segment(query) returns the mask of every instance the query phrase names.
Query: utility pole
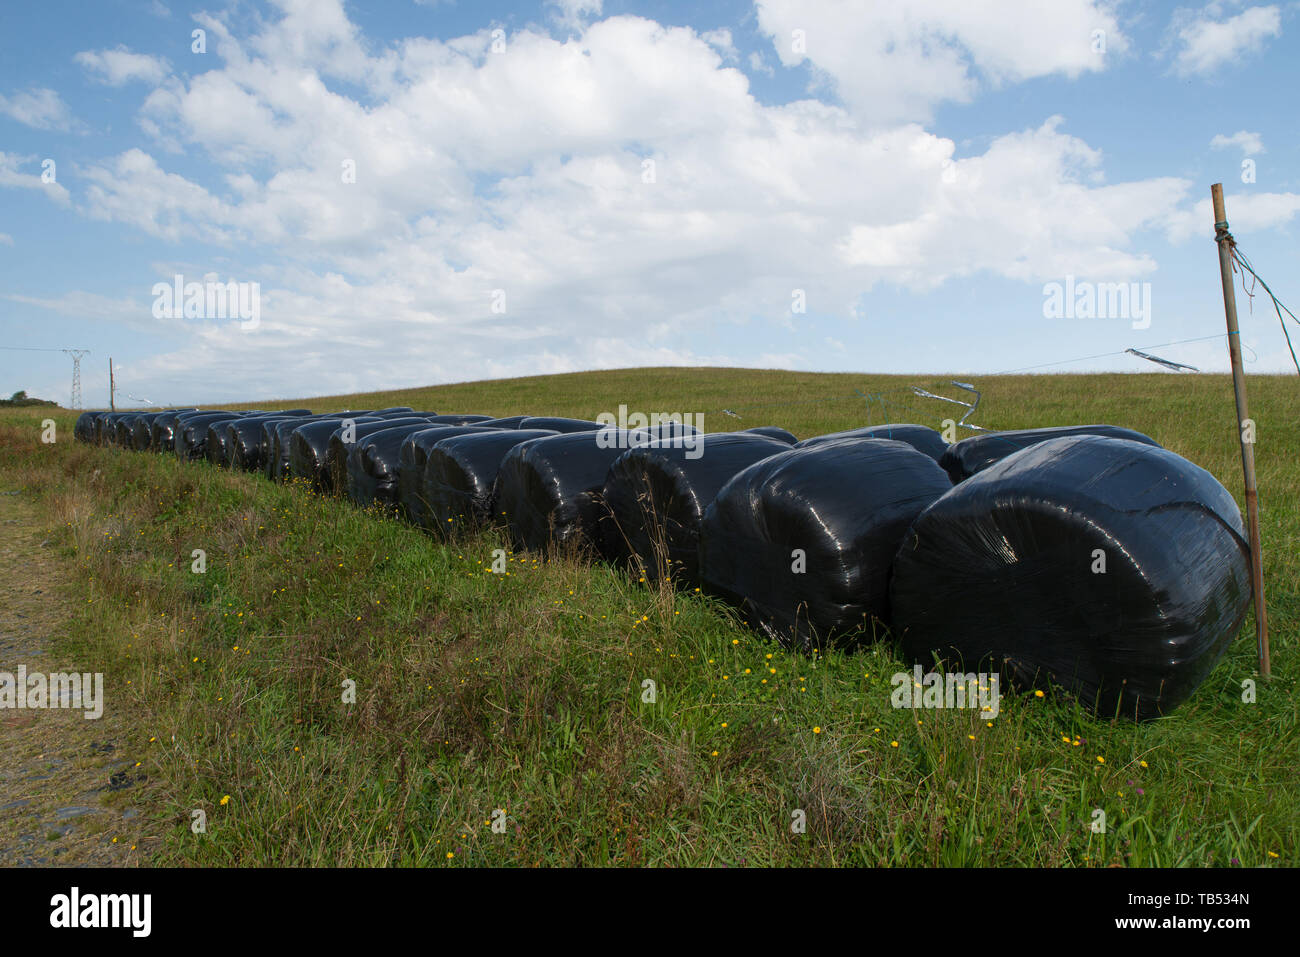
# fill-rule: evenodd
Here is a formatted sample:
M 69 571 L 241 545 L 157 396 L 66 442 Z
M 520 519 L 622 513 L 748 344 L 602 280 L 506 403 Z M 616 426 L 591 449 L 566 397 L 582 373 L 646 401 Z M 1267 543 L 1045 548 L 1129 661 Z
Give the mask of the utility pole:
M 115 412 L 115 385 L 113 373 L 113 362 L 111 357 L 109 358 L 110 376 L 110 410 Z
M 1245 487 L 1259 671 L 1264 678 L 1270 676 L 1270 657 L 1263 583 L 1263 573 L 1258 511 L 1258 499 L 1253 448 L 1254 428 L 1250 424 L 1251 439 L 1246 438 L 1249 420 L 1240 338 L 1232 277 L 1235 242 L 1228 229 L 1222 184 L 1216 183 L 1211 186 L 1216 243 L 1218 248 L 1237 416 L 1237 427 L 1242 459 Z

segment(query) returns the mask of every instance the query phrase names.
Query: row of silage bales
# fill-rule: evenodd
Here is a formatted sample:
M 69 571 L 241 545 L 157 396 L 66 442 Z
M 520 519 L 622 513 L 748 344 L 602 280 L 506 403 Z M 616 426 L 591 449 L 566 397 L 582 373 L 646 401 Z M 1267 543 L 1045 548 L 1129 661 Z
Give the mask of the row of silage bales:
M 1131 430 L 1102 425 L 981 434 L 948 447 L 934 430 L 911 424 L 867 427 L 803 440 L 775 426 L 699 437 L 684 427 L 624 431 L 565 417 L 438 415 L 402 409 L 324 414 L 185 412 L 150 413 L 152 435 L 171 429 L 177 456 L 194 460 L 198 433 L 224 417 L 224 430 L 236 446 L 257 436 L 259 465 L 270 478 L 289 471 L 359 502 L 393 506 L 415 524 L 440 534 L 502 523 L 516 546 L 536 551 L 576 547 L 632 567 L 648 580 L 698 586 L 736 605 L 748 623 L 788 646 L 805 650 L 859 642 L 886 624 L 911 661 L 1000 672 L 1015 688 L 1060 687 L 1098 714 L 1145 719 L 1170 712 L 1206 677 L 1239 627 L 1251 595 L 1244 531 L 1234 500 L 1208 473 Z M 77 421 L 79 439 L 118 441 L 122 416 Z M 1110 563 L 1097 573 L 1098 554 Z

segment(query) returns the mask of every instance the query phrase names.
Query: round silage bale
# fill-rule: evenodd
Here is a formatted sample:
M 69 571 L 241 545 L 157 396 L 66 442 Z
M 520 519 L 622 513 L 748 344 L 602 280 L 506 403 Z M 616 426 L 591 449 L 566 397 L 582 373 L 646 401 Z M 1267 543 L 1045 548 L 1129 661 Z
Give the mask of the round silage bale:
M 1170 711 L 1187 698 L 1212 669 L 1239 628 L 1251 596 L 1248 547 L 1234 498 L 1208 472 L 1167 450 L 1130 440 L 1081 435 L 1053 439 L 1022 450 L 957 485 L 920 516 L 899 549 L 892 584 L 893 628 L 909 658 L 927 666 L 937 658 L 971 671 L 997 671 L 1012 688 L 1061 687 L 1098 715 L 1147 719 Z
M 910 445 L 939 462 L 949 446 L 937 431 L 926 426 L 911 424 L 886 424 L 866 427 L 811 437 L 798 443 L 799 448 L 844 439 L 888 439 L 903 442 Z
M 846 439 L 782 451 L 739 472 L 722 488 L 706 511 L 700 534 L 699 572 L 704 588 L 738 605 L 748 621 L 784 644 L 807 650 L 855 642 L 857 630 L 888 621 L 888 576 L 895 553 L 913 519 L 952 486 L 933 458 L 902 442 L 880 439 Z
M 399 509 L 411 523 L 423 528 L 429 527 L 428 511 L 422 489 L 425 468 L 429 451 L 440 440 L 466 434 L 492 433 L 503 431 L 498 428 L 476 425 L 441 425 L 419 430 L 407 436 L 399 450 L 397 501 Z
M 499 469 L 493 505 L 494 517 L 504 518 L 514 542 L 521 548 L 543 552 L 552 547 L 602 550 L 608 513 L 600 496 L 609 465 L 629 447 L 627 431 L 613 429 L 597 429 L 536 438 L 515 446 L 504 456 Z
M 436 437 L 424 452 L 424 465 L 417 484 L 419 525 L 441 533 L 484 524 L 491 520 L 491 498 L 502 460 L 511 449 L 527 441 L 561 434 L 551 430 L 490 429 L 482 428 L 472 433 Z
M 984 433 L 966 438 L 949 446 L 939 461 L 955 484 L 963 481 L 1018 451 L 1055 438 L 1077 435 L 1096 435 L 1129 440 L 1157 447 L 1158 443 L 1144 434 L 1125 428 L 1107 425 L 1085 425 L 1081 426 L 1054 427 Z
M 563 433 L 569 433 L 595 431 L 604 428 L 601 424 L 594 421 L 560 417 L 525 417 L 516 427 L 522 429 L 543 429 Z
M 742 430 L 746 434 L 754 434 L 776 439 L 788 445 L 793 445 L 797 443 L 797 437 L 791 432 L 783 428 L 774 426 L 760 426 Z
M 654 583 L 666 574 L 681 584 L 695 584 L 698 579 L 698 553 L 700 529 L 704 513 L 719 491 L 737 473 L 759 461 L 790 449 L 787 443 L 764 435 L 745 433 L 717 433 L 697 436 L 692 443 L 668 437 L 627 451 L 611 464 L 602 492 L 613 517 L 605 552 L 617 561 L 629 563 Z

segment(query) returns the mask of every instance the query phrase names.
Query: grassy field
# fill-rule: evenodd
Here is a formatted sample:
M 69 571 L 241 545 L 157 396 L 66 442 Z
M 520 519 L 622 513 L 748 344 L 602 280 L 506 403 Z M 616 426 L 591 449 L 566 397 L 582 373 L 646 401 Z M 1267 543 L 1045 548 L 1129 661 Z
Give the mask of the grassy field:
M 1251 379 L 1274 670 L 1253 704 L 1242 703 L 1242 680 L 1256 676 L 1252 617 L 1206 684 L 1174 715 L 1149 724 L 1101 721 L 1050 697 L 1007 697 L 993 723 L 968 711 L 894 711 L 889 676 L 907 668 L 887 640 L 856 654 L 789 655 L 748 630 L 722 605 L 699 594 L 653 590 L 608 568 L 513 554 L 506 576 L 486 571 L 498 532 L 441 545 L 414 528 L 328 498 L 197 463 L 72 443 L 73 412 L 19 409 L 0 411 L 0 489 L 33 500 L 70 577 L 61 590 L 68 616 L 55 651 L 83 670 L 105 672 L 109 708 L 127 714 L 129 756 L 145 777 L 138 831 L 113 835 L 147 850 L 137 862 L 204 865 L 746 865 L 1293 866 L 1300 850 L 1296 683 L 1300 612 L 1300 386 L 1293 376 Z M 261 408 L 407 405 L 437 411 L 590 416 L 619 409 L 704 412 L 706 431 L 780 424 L 802 437 L 870 423 L 908 421 L 937 426 L 958 407 L 907 397 L 910 384 L 958 395 L 944 380 L 726 369 L 642 369 L 473 383 L 419 390 L 247 404 Z M 986 377 L 976 423 L 994 428 L 1105 422 L 1136 428 L 1209 470 L 1242 499 L 1231 384 L 1225 376 L 1159 374 Z M 41 444 L 39 422 L 49 414 L 59 422 L 58 442 Z M 191 572 L 193 549 L 206 551 L 206 574 Z M 1090 829 L 1096 808 L 1106 811 L 1106 834 Z M 206 812 L 206 833 L 190 829 L 194 809 Z M 657 701 L 643 702 L 644 681 L 655 682 Z

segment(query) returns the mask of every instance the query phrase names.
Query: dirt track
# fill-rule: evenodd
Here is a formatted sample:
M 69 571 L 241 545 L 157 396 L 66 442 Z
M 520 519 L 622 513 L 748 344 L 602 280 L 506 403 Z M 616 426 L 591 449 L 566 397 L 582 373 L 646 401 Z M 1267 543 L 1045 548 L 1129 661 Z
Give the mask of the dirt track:
M 113 689 L 107 681 L 104 687 L 105 708 L 101 719 L 87 720 L 82 709 L 0 709 L 0 866 L 130 866 L 141 863 L 145 849 L 138 840 L 144 822 L 132 802 L 142 776 L 125 750 L 124 717 L 113 705 Z M 25 665 L 28 673 L 95 670 L 86 663 L 61 661 L 51 655 L 51 640 L 64 624 L 67 600 L 62 589 L 72 573 L 51 549 L 37 511 L 25 492 L 0 487 L 0 671 L 16 675 L 19 665 Z

